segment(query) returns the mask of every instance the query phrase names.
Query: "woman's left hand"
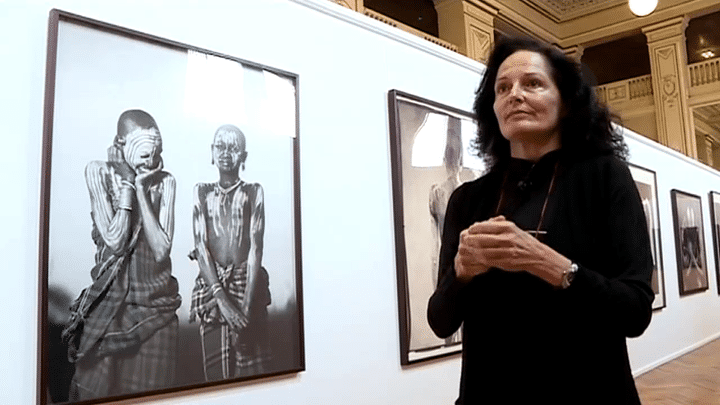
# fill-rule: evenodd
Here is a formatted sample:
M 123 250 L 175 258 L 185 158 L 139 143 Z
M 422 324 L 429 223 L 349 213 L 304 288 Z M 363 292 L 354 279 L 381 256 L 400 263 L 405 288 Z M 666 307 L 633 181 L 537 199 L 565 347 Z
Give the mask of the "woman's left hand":
M 486 221 L 475 223 L 469 228 L 467 242 L 478 249 L 482 257 L 482 261 L 490 266 L 509 271 L 525 271 L 539 277 L 552 284 L 557 286 L 561 284 L 564 270 L 570 267 L 571 261 L 560 254 L 553 249 L 538 240 L 529 233 L 521 229 L 514 223 L 507 220 L 502 216 L 497 216 Z

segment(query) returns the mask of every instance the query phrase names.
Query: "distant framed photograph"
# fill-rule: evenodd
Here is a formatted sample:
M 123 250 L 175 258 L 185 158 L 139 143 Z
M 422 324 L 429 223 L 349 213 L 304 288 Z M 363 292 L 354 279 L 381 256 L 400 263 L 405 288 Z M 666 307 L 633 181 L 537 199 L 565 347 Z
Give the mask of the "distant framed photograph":
M 709 194 L 710 204 L 710 209 L 713 240 L 713 248 L 715 260 L 715 267 L 718 291 L 720 295 L 720 193 L 712 190 Z
M 53 9 L 50 15 L 45 97 L 39 267 L 40 278 L 39 403 L 89 404 L 225 384 L 302 371 L 305 367 L 302 306 L 298 126 L 298 75 Z
M 390 135 L 398 290 L 401 360 L 401 364 L 405 365 L 461 352 L 461 331 L 446 339 L 437 338 L 428 325 L 426 314 L 428 301 L 437 284 L 439 251 L 446 206 L 451 193 L 462 183 L 478 178 L 484 171 L 483 162 L 471 151 L 471 144 L 476 135 L 477 127 L 471 113 L 396 90 L 391 90 L 388 95 L 390 126 Z
M 629 167 L 637 188 L 640 195 L 647 223 L 647 228 L 650 241 L 653 260 L 653 270 L 651 284 L 655 297 L 652 306 L 653 309 L 660 309 L 666 307 L 665 296 L 664 271 L 662 259 L 661 236 L 658 206 L 658 200 L 656 174 L 654 171 L 631 163 Z
M 705 247 L 701 203 L 701 197 L 680 190 L 672 189 L 671 194 L 678 275 L 679 289 L 681 296 L 703 291 L 708 289 L 708 278 L 705 254 Z

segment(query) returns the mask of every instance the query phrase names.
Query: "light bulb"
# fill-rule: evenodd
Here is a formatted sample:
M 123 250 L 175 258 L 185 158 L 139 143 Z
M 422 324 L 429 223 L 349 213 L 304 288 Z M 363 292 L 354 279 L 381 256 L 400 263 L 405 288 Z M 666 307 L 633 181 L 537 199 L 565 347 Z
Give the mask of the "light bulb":
M 633 13 L 637 16 L 644 16 L 648 15 L 654 11 L 658 4 L 658 0 L 629 0 L 629 7 Z

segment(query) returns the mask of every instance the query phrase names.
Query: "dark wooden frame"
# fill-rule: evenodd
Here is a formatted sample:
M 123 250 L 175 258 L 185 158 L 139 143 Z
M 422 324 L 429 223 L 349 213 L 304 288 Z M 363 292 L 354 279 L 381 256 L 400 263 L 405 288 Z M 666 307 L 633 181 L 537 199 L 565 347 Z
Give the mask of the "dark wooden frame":
M 411 156 L 403 156 L 404 139 L 415 134 L 402 134 L 403 117 L 401 111 L 401 104 L 406 103 L 425 109 L 430 112 L 442 114 L 460 119 L 460 124 L 474 122 L 472 114 L 467 112 L 397 90 L 391 90 L 388 94 L 393 199 L 400 334 L 400 358 L 402 366 L 455 354 L 461 352 L 461 343 L 437 338 L 432 334 L 427 323 L 425 311 L 416 308 L 425 308 L 433 288 L 430 273 L 434 271 L 432 262 L 428 267 L 425 259 L 414 257 L 412 251 L 419 252 L 432 261 L 432 253 L 417 246 L 427 247 L 428 242 L 433 244 L 433 239 L 428 240 L 428 234 L 412 231 L 415 223 L 424 232 L 433 233 L 430 229 L 431 217 L 428 206 L 428 192 L 427 183 L 445 178 L 438 178 L 438 168 L 431 167 L 422 169 L 427 171 L 415 171 L 413 176 L 405 172 L 410 163 L 402 164 Z M 423 339 L 438 341 L 426 346 L 414 347 L 411 338 L 413 327 L 423 328 Z M 463 181 L 476 177 L 477 172 L 470 172 L 464 164 L 459 171 L 465 176 L 472 176 Z M 418 198 L 406 198 L 403 193 L 421 193 Z M 415 293 L 421 289 L 416 288 L 422 278 L 425 283 L 421 293 Z M 436 135 L 443 137 L 442 141 L 445 145 L 447 132 Z M 414 267 L 410 262 L 423 264 Z M 438 150 L 441 158 L 444 151 Z M 464 147 L 468 146 L 463 138 Z M 413 166 L 412 170 L 419 170 Z
M 282 80 L 292 83 L 294 94 L 288 100 L 294 99 L 285 110 L 288 118 L 287 135 L 282 142 L 289 147 L 285 153 L 290 158 L 281 162 L 278 157 L 273 164 L 282 165 L 282 180 L 274 187 L 283 189 L 289 198 L 284 202 L 287 213 L 282 228 L 293 233 L 280 239 L 286 255 L 289 250 L 295 254 L 284 261 L 287 265 L 279 269 L 269 269 L 272 290 L 272 271 L 281 272 L 292 286 L 283 291 L 287 299 L 285 306 L 278 310 L 284 323 L 276 321 L 271 326 L 281 325 L 282 332 L 274 330 L 271 335 L 272 344 L 285 347 L 267 372 L 247 377 L 233 378 L 208 383 L 203 379 L 159 390 L 105 397 L 73 403 L 89 404 L 152 395 L 171 393 L 200 388 L 217 387 L 233 383 L 300 372 L 305 370 L 305 358 L 301 259 L 300 178 L 299 147 L 299 78 L 296 74 L 121 27 L 59 10 L 50 11 L 47 52 L 42 157 L 41 202 L 39 226 L 39 310 L 38 355 L 39 359 L 37 392 L 38 404 L 55 403 L 50 396 L 53 381 L 58 378 L 59 370 L 51 368 L 50 359 L 57 354 L 48 348 L 50 336 L 50 323 L 48 319 L 50 268 L 53 264 L 51 258 L 51 212 L 55 208 L 51 199 L 51 188 L 62 190 L 53 182 L 64 177 L 63 167 L 53 168 L 53 142 L 62 140 L 73 141 L 72 134 L 54 133 L 57 107 L 65 100 L 56 100 L 56 86 L 63 72 L 58 72 L 58 52 L 72 47 L 68 43 L 64 49 L 59 47 L 60 29 L 67 24 L 124 40 L 129 44 L 139 42 L 161 49 L 188 53 L 192 51 L 240 64 L 242 69 L 258 71 L 261 76 L 269 72 Z M 207 153 L 203 153 L 201 160 L 203 164 L 210 165 L 210 148 L 213 133 L 202 134 L 207 137 Z M 177 239 L 178 228 L 191 226 L 190 218 L 178 218 L 176 211 L 175 234 Z M 83 243 L 91 237 L 89 228 L 82 235 L 78 235 L 78 243 Z M 266 255 L 268 238 L 273 238 L 266 225 L 265 235 Z M 200 335 L 196 330 L 194 346 L 199 346 Z M 177 195 L 187 192 L 192 193 L 192 189 L 177 189 Z M 271 141 L 261 140 L 255 143 L 263 144 L 265 149 Z M 177 373 L 186 372 L 180 360 Z M 182 294 L 183 301 L 190 302 L 190 294 Z M 177 273 L 177 263 L 173 258 L 173 273 Z M 89 276 L 90 268 L 81 268 L 78 272 L 85 272 Z M 182 308 L 177 310 L 178 316 L 187 318 L 187 314 L 180 313 Z M 183 345 L 181 336 L 178 351 L 182 351 Z M 112 134 L 107 139 L 107 145 L 112 144 Z M 290 130 L 294 117 L 294 133 Z M 70 212 L 75 207 L 63 207 Z M 87 212 L 83 212 L 83 219 L 88 218 Z M 186 252 L 177 252 L 185 258 Z M 103 155 L 99 154 L 98 159 L 103 160 Z M 182 352 L 184 357 L 188 356 L 188 352 Z M 218 177 L 203 180 L 213 181 Z
M 683 296 L 707 290 L 708 288 L 708 278 L 702 214 L 702 202 L 701 197 L 696 195 L 675 189 L 671 190 L 672 210 L 676 253 L 679 290 L 680 296 Z M 696 267 L 700 274 L 700 279 L 697 286 L 687 285 L 689 280 L 685 279 L 689 276 L 684 274 L 686 270 L 690 270 L 687 264 L 692 267 L 692 260 L 694 255 L 689 252 L 689 250 L 696 250 L 694 246 L 684 246 L 689 244 L 696 244 L 697 256 L 700 262 Z M 685 221 L 689 220 L 689 218 L 681 217 L 679 210 L 684 208 L 689 208 L 693 214 L 697 216 L 694 221 L 694 226 L 683 226 Z M 689 199 L 692 206 L 687 206 L 687 204 L 680 205 L 679 198 Z
M 640 183 L 645 184 L 652 188 L 650 197 L 651 211 L 652 218 L 648 219 L 652 223 L 656 224 L 656 233 L 650 232 L 650 241 L 653 248 L 653 259 L 655 266 L 654 271 L 657 273 L 652 276 L 657 280 L 659 292 L 655 294 L 655 299 L 652 305 L 653 310 L 661 309 L 666 307 L 665 280 L 664 275 L 664 269 L 662 255 L 661 235 L 662 235 L 659 215 L 658 198 L 657 179 L 656 172 L 638 165 L 630 163 L 630 169 L 636 184 Z M 651 185 L 641 179 L 642 176 L 652 177 Z M 638 190 L 643 198 L 643 196 L 638 186 Z
M 710 191 L 709 194 L 709 202 L 713 242 L 713 246 L 716 274 L 716 283 L 718 290 L 718 294 L 720 294 L 720 192 Z M 716 203 L 719 207 L 716 211 Z

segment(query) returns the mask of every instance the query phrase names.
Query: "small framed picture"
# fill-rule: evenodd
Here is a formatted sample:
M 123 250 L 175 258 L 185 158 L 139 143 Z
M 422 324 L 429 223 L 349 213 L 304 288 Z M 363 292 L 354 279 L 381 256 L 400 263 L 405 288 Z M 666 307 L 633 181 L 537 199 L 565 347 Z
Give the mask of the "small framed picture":
M 427 303 L 437 284 L 439 251 L 446 206 L 450 195 L 461 183 L 476 179 L 484 170 L 483 162 L 472 153 L 470 146 L 476 135 L 477 127 L 470 113 L 392 89 L 389 94 L 390 137 L 392 168 L 400 331 L 401 363 L 404 365 L 461 352 L 461 331 L 446 339 L 436 337 L 427 322 Z
M 658 201 L 656 175 L 654 171 L 630 163 L 629 167 L 642 201 L 643 209 L 645 213 L 653 260 L 653 270 L 651 284 L 655 297 L 652 305 L 653 309 L 660 309 L 666 307 L 665 296 L 664 273 L 662 258 L 660 220 L 659 222 Z
M 701 203 L 701 197 L 674 189 L 671 192 L 672 207 L 677 263 L 680 296 L 703 291 L 708 289 L 708 278 L 705 254 L 705 247 Z
M 718 286 L 718 292 L 720 295 L 720 193 L 712 190 L 709 194 L 710 202 L 710 207 L 711 221 L 713 240 L 713 247 L 715 262 L 716 277 Z

